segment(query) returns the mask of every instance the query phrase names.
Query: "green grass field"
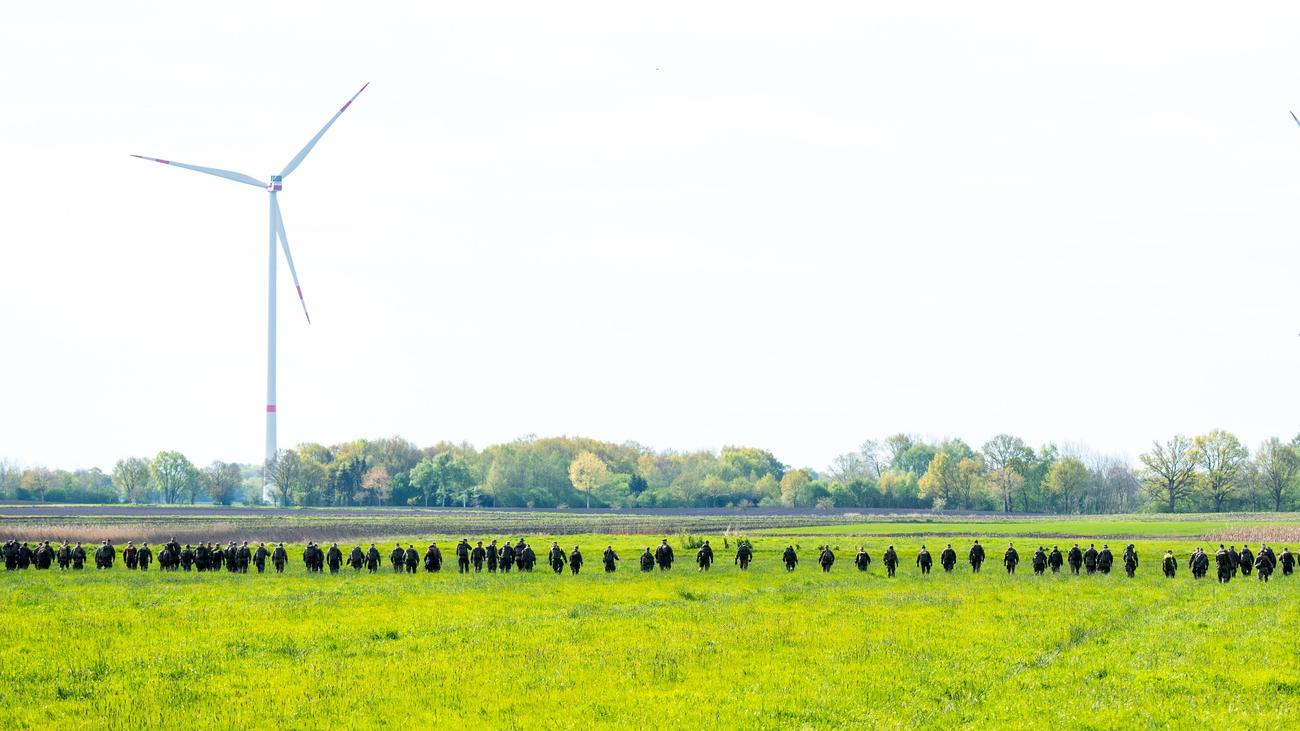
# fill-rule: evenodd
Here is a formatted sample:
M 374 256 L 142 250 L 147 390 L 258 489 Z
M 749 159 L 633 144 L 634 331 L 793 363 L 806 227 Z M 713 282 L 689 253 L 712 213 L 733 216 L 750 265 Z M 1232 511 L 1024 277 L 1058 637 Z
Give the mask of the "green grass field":
M 859 538 L 875 527 L 833 526 L 832 535 L 776 536 L 755 532 L 756 564 L 743 574 L 723 549 L 712 573 L 700 574 L 683 554 L 672 573 L 641 574 L 634 560 L 650 536 L 560 536 L 562 546 L 582 545 L 588 562 L 581 576 L 555 576 L 546 567 L 532 574 L 424 574 L 306 574 L 297 556 L 284 576 L 174 573 L 24 571 L 0 575 L 0 728 L 573 728 L 1300 728 L 1300 643 L 1295 626 L 1300 574 L 1266 583 L 1240 577 L 1227 586 L 1191 579 L 1184 560 L 1193 546 L 1181 521 L 1141 521 L 1147 539 L 1136 541 L 1143 563 L 1137 576 L 1033 576 L 1026 562 L 1038 538 L 1001 535 L 984 539 L 993 559 L 978 576 L 962 561 L 954 573 L 921 576 L 911 562 L 922 541 L 935 551 L 949 538 Z M 1007 577 L 996 560 L 1009 537 L 1025 559 L 1015 577 Z M 814 548 L 822 540 L 839 547 L 837 564 L 828 575 L 816 567 Z M 887 541 L 905 558 L 898 577 L 888 580 L 878 558 Z M 1175 548 L 1183 565 L 1176 580 L 1161 577 L 1157 560 L 1165 548 Z M 780 549 L 798 540 L 802 564 L 790 575 L 778 564 Z M 616 575 L 602 574 L 598 554 L 610 542 L 623 559 Z M 1124 522 L 1089 521 L 1083 538 L 1127 532 Z M 850 559 L 861 542 L 877 560 L 866 574 L 855 570 Z M 951 538 L 964 559 L 968 538 Z M 448 557 L 454 537 L 437 538 Z M 534 536 L 534 547 L 549 546 L 548 536 Z

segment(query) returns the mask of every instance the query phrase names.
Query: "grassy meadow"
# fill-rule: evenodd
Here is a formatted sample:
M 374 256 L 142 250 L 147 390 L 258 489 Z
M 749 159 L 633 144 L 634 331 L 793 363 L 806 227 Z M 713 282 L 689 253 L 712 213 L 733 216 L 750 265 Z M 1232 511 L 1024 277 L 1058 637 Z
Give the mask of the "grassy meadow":
M 556 536 L 567 550 L 581 544 L 587 563 L 579 577 L 549 572 L 457 575 L 451 549 L 459 535 L 436 536 L 451 567 L 437 574 L 307 574 L 296 546 L 286 575 L 171 573 L 85 570 L 0 573 L 0 710 L 0 728 L 481 728 L 502 729 L 681 728 L 1300 728 L 1300 643 L 1296 629 L 1300 574 L 1266 583 L 1240 577 L 1227 586 L 1190 577 L 1185 557 L 1199 541 L 1177 521 L 1092 521 L 1081 537 L 1130 534 L 1126 522 L 1143 523 L 1138 578 L 1128 580 L 1119 564 L 1110 576 L 1033 575 L 1027 563 L 1034 546 L 1062 530 L 1026 523 L 1012 536 L 969 524 L 991 551 L 983 572 L 973 576 L 964 560 L 967 537 L 920 537 L 909 523 L 892 538 L 850 525 L 833 526 L 826 535 L 751 535 L 757 555 L 749 573 L 737 571 L 720 535 L 709 535 L 720 560 L 702 575 L 672 535 L 679 558 L 673 572 L 641 574 L 635 558 L 659 537 L 587 534 Z M 921 576 L 912 561 L 921 542 L 937 553 L 951 539 L 963 559 L 954 573 Z M 1009 539 L 1021 550 L 1022 563 L 1015 577 L 1002 572 L 999 554 Z M 815 564 L 815 547 L 824 541 L 839 548 L 834 569 L 825 575 Z M 886 578 L 879 554 L 892 542 L 904 560 L 896 579 Z M 1173 581 L 1160 576 L 1158 558 L 1174 547 L 1182 565 Z M 801 564 L 793 574 L 781 568 L 778 556 L 787 543 L 799 543 Z M 622 559 L 616 574 L 602 573 L 599 552 L 612 543 Z M 860 543 L 877 559 L 867 573 L 857 572 L 851 558 Z M 529 535 L 541 558 L 551 538 Z M 429 536 L 401 540 L 427 547 Z M 1207 519 L 1207 535 L 1223 528 Z M 1118 558 L 1123 543 L 1109 541 Z

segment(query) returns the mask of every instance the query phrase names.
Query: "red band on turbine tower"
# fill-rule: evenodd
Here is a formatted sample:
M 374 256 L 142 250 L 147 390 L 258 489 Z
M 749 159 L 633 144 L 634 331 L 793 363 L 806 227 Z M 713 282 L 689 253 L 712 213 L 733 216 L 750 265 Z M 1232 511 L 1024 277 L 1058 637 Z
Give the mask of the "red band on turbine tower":
M 276 405 L 274 404 L 268 404 L 265 410 L 269 413 L 275 413 L 276 411 Z

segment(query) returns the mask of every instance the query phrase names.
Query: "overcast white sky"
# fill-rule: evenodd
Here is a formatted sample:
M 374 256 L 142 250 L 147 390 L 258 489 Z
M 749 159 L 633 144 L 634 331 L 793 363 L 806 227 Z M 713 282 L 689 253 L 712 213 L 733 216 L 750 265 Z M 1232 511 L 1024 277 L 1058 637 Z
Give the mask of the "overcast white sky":
M 263 3 L 12 3 L 0 10 L 0 151 L 0 458 L 72 468 L 178 448 L 195 460 L 261 461 L 265 370 L 266 195 L 249 186 L 131 159 L 130 152 L 266 176 L 279 169 L 364 81 L 368 88 L 288 182 L 280 200 L 314 325 L 306 325 L 280 265 L 280 445 L 399 434 L 424 445 L 446 438 L 484 445 L 526 435 L 578 435 L 688 450 L 740 443 L 768 448 L 788 463 L 820 467 L 866 438 L 901 431 L 982 441 L 1005 430 L 1034 442 L 1080 442 L 1135 458 L 1153 439 L 1226 427 L 1248 442 L 1296 433 L 1300 363 L 1300 130 L 1286 112 L 1300 106 L 1300 5 L 1177 3 Z

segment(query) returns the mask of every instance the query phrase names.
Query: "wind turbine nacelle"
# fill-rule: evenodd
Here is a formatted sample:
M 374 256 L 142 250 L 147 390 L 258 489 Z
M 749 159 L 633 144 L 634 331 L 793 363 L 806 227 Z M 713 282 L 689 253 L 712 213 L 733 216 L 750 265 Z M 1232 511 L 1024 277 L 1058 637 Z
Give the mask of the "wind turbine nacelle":
M 271 192 L 277 192 L 282 190 L 282 176 L 278 175 L 271 176 L 271 181 L 267 187 Z

